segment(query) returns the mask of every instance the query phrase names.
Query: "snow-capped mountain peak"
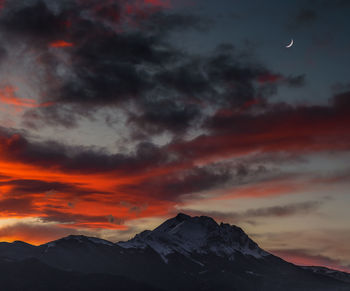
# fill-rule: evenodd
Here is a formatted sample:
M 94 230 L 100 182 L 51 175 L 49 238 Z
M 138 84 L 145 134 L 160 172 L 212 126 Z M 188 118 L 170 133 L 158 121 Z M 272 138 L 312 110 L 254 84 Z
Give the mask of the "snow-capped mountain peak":
M 224 257 L 227 257 L 232 260 L 237 252 L 259 258 L 269 254 L 258 247 L 259 246 L 247 236 L 241 228 L 227 224 L 217 224 L 212 218 L 204 216 L 197 217 L 193 217 L 180 213 L 177 216 L 166 221 L 152 231 L 145 231 L 137 235 L 132 239 L 126 242 L 121 242 L 117 244 L 124 248 L 129 248 L 144 249 L 149 247 L 156 251 L 167 263 L 167 255 L 174 253 L 179 253 L 188 257 L 194 254 L 213 254 Z

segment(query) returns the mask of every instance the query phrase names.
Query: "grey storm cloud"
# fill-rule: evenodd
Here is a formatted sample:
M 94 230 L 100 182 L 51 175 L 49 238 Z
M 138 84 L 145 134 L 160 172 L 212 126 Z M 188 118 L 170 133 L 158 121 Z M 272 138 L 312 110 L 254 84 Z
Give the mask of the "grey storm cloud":
M 194 215 L 207 215 L 223 220 L 230 220 L 235 222 L 243 222 L 241 221 L 250 222 L 255 221 L 261 218 L 278 217 L 286 217 L 298 215 L 302 215 L 312 213 L 318 210 L 322 205 L 325 201 L 305 201 L 307 202 L 294 203 L 283 205 L 274 206 L 261 208 L 254 208 L 241 212 L 231 212 L 211 211 L 207 212 L 192 210 L 185 210 Z
M 243 61 L 240 52 L 231 46 L 223 45 L 208 55 L 194 55 L 179 48 L 170 41 L 173 31 L 184 33 L 189 30 L 205 31 L 210 28 L 210 21 L 193 14 L 186 14 L 144 7 L 142 17 L 132 11 L 126 11 L 126 1 L 88 1 L 84 2 L 64 1 L 57 3 L 50 1 L 26 1 L 16 0 L 6 5 L 0 18 L 0 30 L 7 40 L 3 50 L 2 59 L 6 59 L 17 43 L 22 43 L 25 51 L 36 52 L 40 57 L 40 62 L 32 74 L 39 74 L 41 89 L 40 103 L 51 105 L 27 110 L 24 115 L 24 126 L 35 128 L 42 126 L 61 126 L 71 128 L 76 126 L 81 118 L 92 118 L 98 108 L 113 107 L 124 108 L 128 116 L 128 122 L 138 134 L 158 134 L 165 131 L 179 135 L 183 134 L 196 123 L 207 117 L 207 108 L 238 108 L 260 96 L 267 97 L 275 92 L 277 84 L 268 83 L 264 84 L 266 95 L 257 89 L 256 80 L 272 73 L 260 63 Z M 286 78 L 286 83 L 292 86 L 303 86 L 303 76 Z M 68 47 L 51 47 L 58 41 L 69 43 Z M 275 88 L 267 91 L 266 87 Z M 130 110 L 131 104 L 135 110 Z

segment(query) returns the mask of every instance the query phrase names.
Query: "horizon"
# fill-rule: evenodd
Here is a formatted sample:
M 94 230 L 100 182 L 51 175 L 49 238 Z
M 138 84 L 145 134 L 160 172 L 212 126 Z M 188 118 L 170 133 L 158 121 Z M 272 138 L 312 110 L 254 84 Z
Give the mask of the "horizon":
M 34 244 L 23 241 L 16 240 L 11 242 L 5 241 L 0 241 L 0 243 L 4 242 L 9 243 L 15 243 L 17 242 L 24 243 L 28 244 L 32 246 L 38 247 L 57 241 L 71 237 L 79 237 L 96 238 L 101 239 L 114 244 L 117 244 L 121 242 L 126 242 L 134 238 L 135 236 L 130 237 L 129 239 L 123 240 L 111 241 L 95 236 L 89 236 L 81 234 L 69 234 L 67 235 L 53 240 L 38 244 Z M 217 221 L 213 218 L 212 217 L 203 215 L 199 216 L 191 216 L 185 213 L 179 212 L 177 215 L 169 218 L 164 221 L 154 229 L 145 229 L 140 232 L 140 233 L 146 231 L 152 231 L 156 229 L 156 228 L 164 223 L 169 220 L 177 217 L 180 215 L 190 216 L 188 217 L 192 218 L 199 218 L 203 217 L 213 219 L 218 226 L 223 223 L 223 224 L 227 224 L 223 221 Z M 350 274 L 350 269 L 343 268 L 339 268 L 336 266 L 327 266 L 309 265 L 300 261 L 300 265 L 297 261 L 293 262 L 290 263 L 292 263 L 299 266 L 318 267 L 323 267 L 332 270 L 343 272 Z M 240 229 L 239 225 L 229 224 L 231 226 L 239 227 Z M 260 247 L 259 242 L 258 242 L 254 240 L 253 241 L 258 244 L 259 248 Z M 244 233 L 246 233 L 244 229 L 240 228 L 242 229 Z M 272 253 L 273 255 L 278 256 L 277 254 Z M 289 262 L 291 262 L 287 259 L 283 259 Z
M 336 0 L 270 0 L 263 3 L 258 0 L 223 0 L 218 3 L 208 0 L 64 0 L 0 0 L 0 241 L 22 241 L 37 245 L 72 234 L 96 237 L 112 241 L 123 241 L 146 229 L 153 229 L 163 221 L 181 212 L 196 216 L 203 215 L 241 227 L 261 248 L 293 263 L 307 265 L 317 265 L 350 272 L 350 194 L 350 47 L 348 17 L 350 10 L 350 1 Z

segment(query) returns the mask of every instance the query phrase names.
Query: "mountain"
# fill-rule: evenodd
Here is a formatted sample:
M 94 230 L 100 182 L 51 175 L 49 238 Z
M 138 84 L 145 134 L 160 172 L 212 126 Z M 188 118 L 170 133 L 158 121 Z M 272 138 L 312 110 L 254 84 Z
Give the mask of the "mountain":
M 325 271 L 320 267 L 300 267 L 287 262 L 261 249 L 241 228 L 224 223 L 218 224 L 210 217 L 193 217 L 183 214 L 178 214 L 151 231 L 147 230 L 138 234 L 130 241 L 114 243 L 101 239 L 83 236 L 70 236 L 38 246 L 33 246 L 22 242 L 0 243 L 0 270 L 6 278 L 25 278 L 21 282 L 7 280 L 7 286 L 16 285 L 14 289 L 5 288 L 4 290 L 162 290 L 216 290 L 263 291 L 286 290 L 341 291 L 350 290 L 350 275 L 332 270 Z
M 220 257 L 224 257 L 230 260 L 234 260 L 235 253 L 239 252 L 242 254 L 249 255 L 259 259 L 270 254 L 259 248 L 257 244 L 246 235 L 241 228 L 221 223 L 219 226 L 211 217 L 193 217 L 183 214 L 179 214 L 174 218 L 170 219 L 152 231 L 144 231 L 128 242 L 121 242 L 117 244 L 123 248 L 132 249 L 142 249 L 151 248 L 161 256 L 165 263 L 168 263 L 167 255 L 178 253 L 190 258 L 198 254 L 205 255 L 212 254 Z M 201 265 L 203 263 L 197 262 Z

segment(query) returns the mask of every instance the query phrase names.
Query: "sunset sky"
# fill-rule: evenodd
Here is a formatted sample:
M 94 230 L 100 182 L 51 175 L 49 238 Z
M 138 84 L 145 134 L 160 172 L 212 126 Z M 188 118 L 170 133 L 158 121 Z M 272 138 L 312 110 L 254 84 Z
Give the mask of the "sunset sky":
M 319 265 L 350 271 L 350 28 L 349 23 L 350 1 L 343 0 L 110 0 L 0 0 L 0 241 L 21 240 L 38 245 L 70 234 L 81 234 L 100 237 L 113 241 L 125 240 L 145 229 L 151 229 L 181 211 L 191 215 L 205 215 L 240 226 L 264 249 L 298 264 Z M 292 38 L 295 42 L 291 48 L 286 48 Z

